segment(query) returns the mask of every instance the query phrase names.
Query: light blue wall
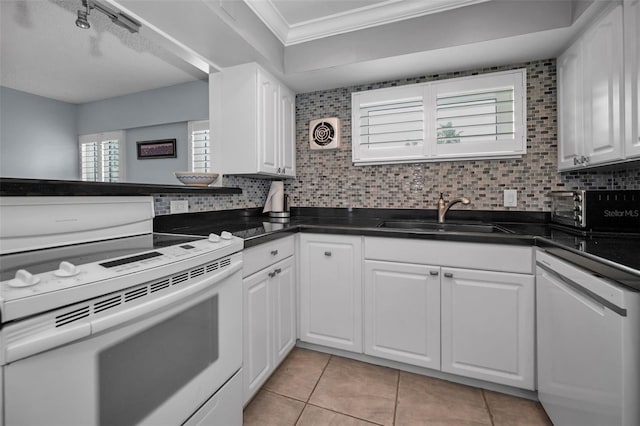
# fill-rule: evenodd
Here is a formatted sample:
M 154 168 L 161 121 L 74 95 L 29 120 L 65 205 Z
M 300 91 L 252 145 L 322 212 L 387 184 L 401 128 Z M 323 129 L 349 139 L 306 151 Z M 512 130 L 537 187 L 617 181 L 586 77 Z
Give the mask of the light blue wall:
M 187 122 L 131 129 L 126 132 L 126 141 L 125 180 L 130 182 L 164 184 L 181 184 L 176 179 L 173 172 L 178 171 L 188 170 L 187 147 Z M 137 141 L 159 140 L 160 139 L 176 139 L 177 158 L 145 159 L 141 160 L 137 159 Z
M 125 181 L 147 183 L 178 183 L 173 175 L 174 171 L 187 170 L 187 121 L 208 120 L 208 82 L 201 80 L 79 105 L 70 104 L 2 87 L 0 94 L 0 176 L 51 179 L 79 179 L 78 156 L 78 135 L 126 129 L 127 147 L 125 162 Z M 137 160 L 135 142 L 139 140 L 173 139 L 177 139 L 177 159 Z
M 0 86 L 0 176 L 7 177 L 54 179 L 79 179 L 78 156 L 78 140 L 76 130 L 76 119 L 77 105 L 70 104 Z
M 159 89 L 152 90 L 121 96 L 84 104 L 78 106 L 78 134 L 89 134 L 109 131 L 152 126 L 161 124 L 201 120 L 208 120 L 208 82 L 200 80 Z

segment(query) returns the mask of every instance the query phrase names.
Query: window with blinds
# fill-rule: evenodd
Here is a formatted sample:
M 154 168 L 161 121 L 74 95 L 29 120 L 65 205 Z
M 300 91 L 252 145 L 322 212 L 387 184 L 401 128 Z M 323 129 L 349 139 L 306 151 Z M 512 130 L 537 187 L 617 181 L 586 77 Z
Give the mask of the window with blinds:
M 514 89 L 510 87 L 484 93 L 477 93 L 473 92 L 461 95 L 441 96 L 436 99 L 437 143 L 442 144 L 472 142 L 488 138 L 495 139 L 513 139 L 515 135 L 514 118 Z
M 79 139 L 80 166 L 81 180 L 86 181 L 113 182 L 118 182 L 123 180 L 124 132 L 120 131 L 86 135 L 81 135 Z
M 188 130 L 190 142 L 189 145 L 189 154 L 190 170 L 196 172 L 212 172 L 211 159 L 211 148 L 210 139 L 209 120 L 204 121 L 192 121 L 188 123 Z
M 352 94 L 352 124 L 353 164 L 378 164 L 427 161 L 515 157 L 526 153 L 526 98 L 525 94 L 526 70 L 519 70 L 494 73 L 356 93 Z
M 365 92 L 353 93 L 352 98 L 353 102 L 352 119 L 354 155 L 361 161 L 382 161 L 395 158 L 404 160 L 419 159 L 424 156 L 426 123 L 425 118 L 424 88 L 419 86 L 407 86 L 400 88 L 383 89 Z

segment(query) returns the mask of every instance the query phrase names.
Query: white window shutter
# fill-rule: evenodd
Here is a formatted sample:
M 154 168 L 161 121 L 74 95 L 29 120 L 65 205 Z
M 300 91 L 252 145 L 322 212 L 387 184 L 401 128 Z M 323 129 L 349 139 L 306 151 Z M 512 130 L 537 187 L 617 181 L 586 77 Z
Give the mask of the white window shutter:
M 425 87 L 417 85 L 399 87 L 354 93 L 352 93 L 352 146 L 354 163 L 408 161 L 423 158 L 425 154 L 425 139 L 426 119 L 424 105 Z
M 382 164 L 486 158 L 506 158 L 520 156 L 526 153 L 526 69 L 514 70 L 362 92 L 352 93 L 352 145 L 353 163 L 357 165 Z
M 116 131 L 97 134 L 83 135 L 79 136 L 79 143 L 81 180 L 86 181 L 115 182 L 123 181 L 124 176 L 124 131 Z
M 211 148 L 209 123 L 208 119 L 203 121 L 192 121 L 188 123 L 189 143 L 189 166 L 191 171 L 198 172 L 211 172 Z
M 526 137 L 524 124 L 526 120 L 525 101 L 525 70 L 510 71 L 436 82 L 432 83 L 435 105 L 435 127 L 431 135 L 435 140 L 433 155 L 438 158 L 458 158 L 491 157 L 521 155 L 526 153 Z

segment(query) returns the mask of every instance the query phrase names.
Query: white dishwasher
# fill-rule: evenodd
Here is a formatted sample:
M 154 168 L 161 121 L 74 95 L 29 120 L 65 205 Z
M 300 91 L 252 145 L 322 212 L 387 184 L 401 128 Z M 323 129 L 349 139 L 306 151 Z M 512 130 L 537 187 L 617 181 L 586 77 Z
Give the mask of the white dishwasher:
M 601 278 L 545 252 L 539 249 L 536 256 L 537 268 L 538 397 L 555 426 L 635 426 L 640 425 L 640 293 L 606 279 Z

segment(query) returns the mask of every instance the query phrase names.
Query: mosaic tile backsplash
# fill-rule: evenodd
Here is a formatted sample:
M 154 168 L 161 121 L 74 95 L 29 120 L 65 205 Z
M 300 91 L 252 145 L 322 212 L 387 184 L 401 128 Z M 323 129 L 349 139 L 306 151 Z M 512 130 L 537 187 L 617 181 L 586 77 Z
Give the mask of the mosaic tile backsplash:
M 573 172 L 561 175 L 557 171 L 557 91 L 555 58 L 505 66 L 439 74 L 300 94 L 296 95 L 296 167 L 297 179 L 285 182 L 285 191 L 291 196 L 291 206 L 302 207 L 405 208 L 434 209 L 440 192 L 444 192 L 447 199 L 465 195 L 473 201 L 469 206 L 457 205 L 454 209 L 548 211 L 550 207 L 549 191 L 563 189 L 640 189 L 640 164 L 624 170 Z M 351 160 L 351 92 L 521 68 L 527 68 L 527 155 L 517 159 L 458 161 L 447 162 L 365 166 L 353 166 Z M 256 207 L 263 206 L 271 181 L 238 177 L 225 177 L 225 185 L 241 187 L 244 194 L 229 196 L 177 196 L 173 194 L 155 196 L 156 214 L 168 214 L 170 199 L 189 199 L 190 212 Z M 341 121 L 341 146 L 338 150 L 314 151 L 309 149 L 308 126 L 310 121 L 325 117 L 339 117 Z M 518 189 L 518 207 L 503 208 L 503 189 Z

